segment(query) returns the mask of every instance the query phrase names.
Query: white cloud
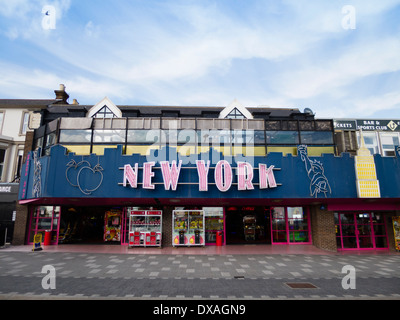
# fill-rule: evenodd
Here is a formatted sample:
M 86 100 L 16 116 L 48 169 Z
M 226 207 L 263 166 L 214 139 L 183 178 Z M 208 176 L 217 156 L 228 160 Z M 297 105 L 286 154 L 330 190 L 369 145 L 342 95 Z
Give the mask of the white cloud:
M 321 59 L 317 57 L 313 64 L 311 63 L 299 66 L 299 69 L 294 71 L 290 70 L 283 74 L 277 82 L 275 87 L 283 94 L 291 98 L 303 99 L 331 92 L 338 94 L 338 90 L 348 90 L 348 86 L 358 80 L 369 76 L 391 72 L 400 71 L 400 40 L 395 38 L 388 38 L 377 41 L 364 43 L 356 45 L 343 52 L 337 57 L 326 59 Z
M 376 113 L 389 110 L 398 109 L 400 108 L 400 92 L 390 92 L 382 95 L 376 96 L 370 96 L 352 101 L 352 105 L 354 106 L 354 110 L 352 110 L 353 114 L 357 115 L 361 114 L 365 116 L 370 116 Z

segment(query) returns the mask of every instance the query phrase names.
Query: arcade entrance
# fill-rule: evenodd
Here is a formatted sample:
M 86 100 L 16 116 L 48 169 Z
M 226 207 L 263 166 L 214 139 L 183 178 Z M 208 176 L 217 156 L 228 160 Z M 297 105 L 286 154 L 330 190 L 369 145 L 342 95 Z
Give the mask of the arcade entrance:
M 70 243 L 100 244 L 101 243 L 121 243 L 121 232 L 123 213 L 122 209 L 118 208 L 96 207 L 64 207 L 62 210 L 58 242 L 59 244 Z
M 248 206 L 244 207 L 225 207 L 226 229 L 226 240 L 227 244 L 271 244 L 270 231 L 270 213 L 269 208 L 261 207 L 253 207 Z

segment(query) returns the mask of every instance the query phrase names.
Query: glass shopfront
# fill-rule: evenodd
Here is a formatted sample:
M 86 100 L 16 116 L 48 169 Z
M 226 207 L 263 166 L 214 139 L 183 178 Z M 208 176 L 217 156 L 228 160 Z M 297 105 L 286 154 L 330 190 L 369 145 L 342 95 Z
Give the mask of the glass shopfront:
M 284 244 L 309 243 L 311 242 L 310 235 L 310 222 L 308 212 L 308 208 L 298 207 L 271 207 L 271 226 L 272 244 Z
M 216 244 L 217 239 L 217 232 L 224 232 L 224 207 L 202 207 L 205 214 L 205 232 L 206 244 Z
M 310 221 L 307 207 L 272 207 L 232 206 L 230 207 L 176 207 L 175 210 L 201 210 L 204 214 L 204 225 L 203 236 L 205 245 L 216 245 L 221 240 L 221 245 L 230 244 L 307 244 L 311 243 Z M 43 239 L 45 231 L 51 231 L 51 244 L 76 243 L 94 243 L 117 242 L 127 246 L 129 242 L 129 210 L 142 210 L 150 208 L 137 207 L 133 208 L 115 207 L 84 207 L 37 206 L 32 209 L 28 240 L 28 243 L 32 243 L 35 234 L 42 233 Z M 364 213 L 362 214 L 340 214 L 336 214 L 337 228 L 342 236 L 338 236 L 338 248 L 387 248 L 386 230 L 382 214 Z
M 335 221 L 337 246 L 338 250 L 352 250 L 375 249 L 388 249 L 387 231 L 386 228 L 385 217 L 383 213 L 369 212 L 358 212 L 356 213 L 334 213 Z
M 42 239 L 44 239 L 46 230 L 51 232 L 51 244 L 57 244 L 58 240 L 60 224 L 60 206 L 40 206 L 34 208 L 32 212 L 28 237 L 29 243 L 33 243 L 33 241 L 35 234 L 42 234 Z

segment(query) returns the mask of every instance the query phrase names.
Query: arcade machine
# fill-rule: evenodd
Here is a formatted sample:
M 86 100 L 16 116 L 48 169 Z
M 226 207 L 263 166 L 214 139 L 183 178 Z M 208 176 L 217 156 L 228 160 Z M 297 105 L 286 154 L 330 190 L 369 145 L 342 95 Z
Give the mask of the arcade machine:
M 113 209 L 106 212 L 105 215 L 104 242 L 109 242 L 120 241 L 121 227 L 121 216 L 122 214 L 120 210 Z
M 130 218 L 129 227 L 129 247 L 143 247 L 154 246 L 161 247 L 162 243 L 162 211 L 154 210 L 133 210 L 130 208 L 128 208 L 128 213 Z
M 173 229 L 172 246 L 205 246 L 205 228 L 204 230 L 205 222 L 205 215 L 203 210 L 174 210 L 172 220 L 173 218 Z

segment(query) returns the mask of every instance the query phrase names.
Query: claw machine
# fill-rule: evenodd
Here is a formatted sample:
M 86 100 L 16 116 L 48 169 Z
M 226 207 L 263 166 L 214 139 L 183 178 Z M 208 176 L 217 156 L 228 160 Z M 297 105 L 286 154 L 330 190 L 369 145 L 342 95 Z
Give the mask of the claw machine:
M 129 247 L 143 247 L 154 246 L 161 247 L 162 243 L 162 211 L 156 210 L 134 210 L 128 207 L 127 211 L 130 220 L 129 225 Z
M 205 215 L 203 210 L 173 210 L 173 229 L 172 246 L 205 246 Z

